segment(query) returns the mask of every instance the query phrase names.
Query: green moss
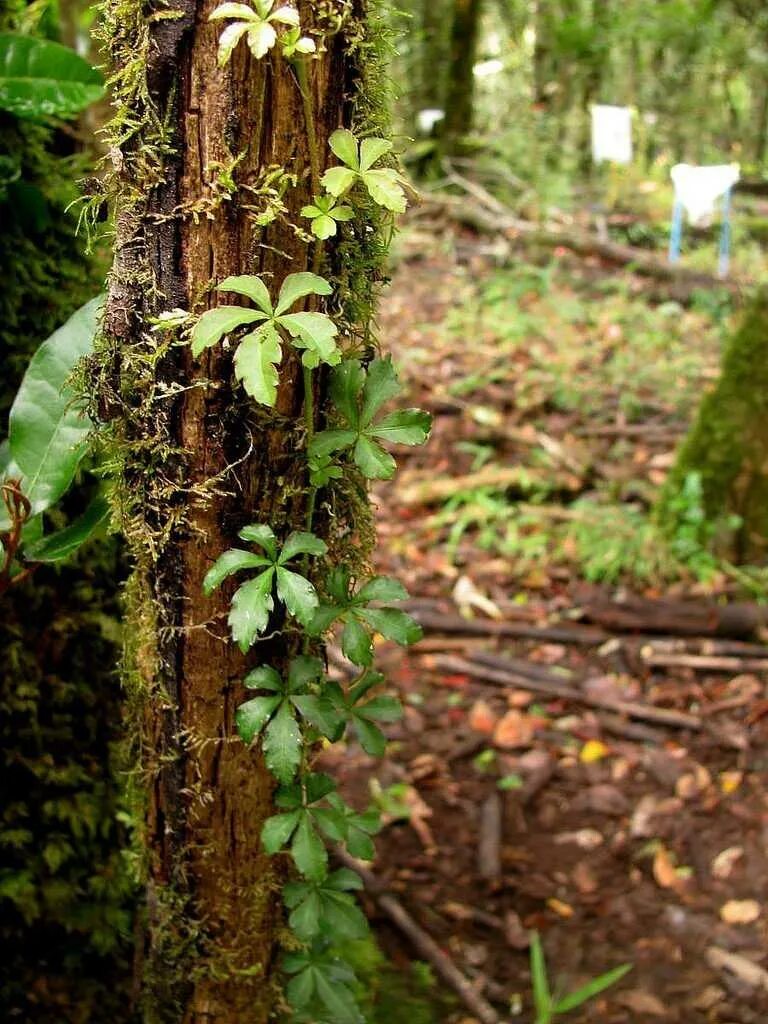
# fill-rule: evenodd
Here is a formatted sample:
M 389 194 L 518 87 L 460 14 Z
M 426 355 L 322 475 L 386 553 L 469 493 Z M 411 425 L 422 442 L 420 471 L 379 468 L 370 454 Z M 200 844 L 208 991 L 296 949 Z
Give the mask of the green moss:
M 678 525 L 679 498 L 692 474 L 697 474 L 700 483 L 703 511 L 709 524 L 723 525 L 731 516 L 738 516 L 742 524 L 734 537 L 721 539 L 732 547 L 731 556 L 742 562 L 762 560 L 768 548 L 768 289 L 762 287 L 748 304 L 741 323 L 726 347 L 719 382 L 703 400 L 695 422 L 683 444 L 661 496 L 657 512 L 659 521 L 674 532 Z

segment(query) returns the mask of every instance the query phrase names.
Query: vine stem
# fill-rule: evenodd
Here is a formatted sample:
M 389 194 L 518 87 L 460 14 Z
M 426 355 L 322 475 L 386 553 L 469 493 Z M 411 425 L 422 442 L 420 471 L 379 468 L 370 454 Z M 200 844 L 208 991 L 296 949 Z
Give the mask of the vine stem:
M 304 58 L 293 62 L 299 89 L 301 95 L 306 126 L 310 163 L 311 182 L 313 195 L 318 195 L 320 191 L 320 162 L 312 96 L 307 69 L 307 62 Z

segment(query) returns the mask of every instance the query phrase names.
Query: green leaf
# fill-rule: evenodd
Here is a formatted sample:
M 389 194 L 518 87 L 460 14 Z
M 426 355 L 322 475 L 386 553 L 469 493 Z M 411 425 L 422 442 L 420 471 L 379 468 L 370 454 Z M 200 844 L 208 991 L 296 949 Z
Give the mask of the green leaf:
M 245 34 L 251 30 L 253 22 L 244 21 L 237 21 L 229 24 L 222 32 L 219 38 L 217 53 L 217 62 L 220 67 L 224 67 L 229 61 L 235 48 Z M 209 17 L 209 21 L 213 18 L 216 12 Z M 231 6 L 245 6 L 232 4 Z
M 387 739 L 381 730 L 374 724 L 358 716 L 354 717 L 354 727 L 357 733 L 361 745 L 365 752 L 374 757 L 383 757 L 386 751 Z
M 299 655 L 290 662 L 288 673 L 288 693 L 297 693 L 305 690 L 307 686 L 320 678 L 323 673 L 323 664 L 318 658 L 305 655 Z
M 251 7 L 246 4 L 234 2 L 225 2 L 216 7 L 207 20 L 211 21 L 232 18 L 242 19 L 248 21 L 255 21 L 260 20 L 257 14 Z
M 283 692 L 283 682 L 278 672 L 271 666 L 264 665 L 256 668 L 249 672 L 243 681 L 246 688 L 253 689 L 264 689 L 276 692 Z
M 266 853 L 273 855 L 286 846 L 303 815 L 302 810 L 294 810 L 288 813 L 271 816 L 264 823 L 261 833 L 261 839 L 263 847 Z
M 222 306 L 207 311 L 202 314 L 192 330 L 191 337 L 191 345 L 193 357 L 198 358 L 204 350 L 216 344 L 226 335 L 241 326 L 264 320 L 265 316 L 263 312 L 240 306 Z
M 254 698 L 240 705 L 237 709 L 235 716 L 236 727 L 239 735 L 246 744 L 250 744 L 260 733 L 273 714 L 283 698 L 279 696 L 265 696 Z
M 328 876 L 324 886 L 340 891 L 362 891 L 364 887 L 363 882 L 359 875 L 355 871 L 348 868 L 339 868 Z
M 369 433 L 380 440 L 413 446 L 423 444 L 428 437 L 431 427 L 431 416 L 425 411 L 418 409 L 406 409 L 393 412 L 385 417 L 374 426 L 369 428 Z
M 274 603 L 271 592 L 275 570 L 271 568 L 242 585 L 234 594 L 228 619 L 233 639 L 239 646 L 242 652 L 246 653 L 258 635 L 264 632 L 267 626 L 270 613 L 273 609 Z
M 355 603 L 368 603 L 374 601 L 390 603 L 407 600 L 409 595 L 404 586 L 397 579 L 380 576 L 368 580 L 355 595 Z
M 318 636 L 330 628 L 333 623 L 339 616 L 341 612 L 339 608 L 334 605 L 321 605 L 314 613 L 312 619 L 307 627 L 309 633 L 313 636 Z
M 390 608 L 377 609 L 373 608 L 360 608 L 355 611 L 364 620 L 377 632 L 389 639 L 401 645 L 409 645 L 419 641 L 423 635 L 422 627 L 410 616 L 398 609 Z
M 373 662 L 373 643 L 371 635 L 356 619 L 351 618 L 346 623 L 342 635 L 342 652 L 354 665 L 369 667 Z
M 575 992 L 559 1000 L 554 1007 L 554 1012 L 559 1014 L 568 1012 L 576 1008 L 621 980 L 632 968 L 632 964 L 624 964 L 605 973 L 587 983 Z
M 45 563 L 62 561 L 86 542 L 97 528 L 109 517 L 110 507 L 106 497 L 98 495 L 89 505 L 85 512 L 69 526 L 45 537 L 32 544 L 24 544 L 23 554 L 26 561 Z
M 359 424 L 359 401 L 365 381 L 365 374 L 359 360 L 351 359 L 346 359 L 331 372 L 330 391 L 331 399 L 338 410 L 347 421 L 350 426 L 357 428 Z
M 357 710 L 358 716 L 377 721 L 388 723 L 393 723 L 402 719 L 403 711 L 401 703 L 397 698 L 389 695 L 380 695 L 371 699 Z
M 367 138 L 360 143 L 360 171 L 368 171 L 376 161 L 392 150 L 392 144 L 390 141 L 380 138 Z
M 9 422 L 9 454 L 26 478 L 22 483 L 25 495 L 32 503 L 33 514 L 39 513 L 57 501 L 69 487 L 86 450 L 86 439 L 93 427 L 80 405 L 74 401 L 75 396 L 65 385 L 75 366 L 82 357 L 92 352 L 103 299 L 99 297 L 85 304 L 38 348 L 28 366 L 10 411 Z
M 0 37 L 0 108 L 21 118 L 39 120 L 51 117 L 67 119 L 73 117 L 104 94 L 101 74 L 72 50 L 57 43 L 28 36 L 4 33 Z
M 327 869 L 327 852 L 324 844 L 314 829 L 309 813 L 303 812 L 291 845 L 291 852 L 297 868 L 301 874 L 310 879 L 320 880 L 325 876 Z
M 535 931 L 531 933 L 530 954 L 530 962 L 534 1003 L 537 1016 L 544 1024 L 551 1020 L 552 1002 L 543 950 L 539 934 Z
M 279 376 L 276 367 L 282 359 L 282 351 L 279 334 L 271 325 L 266 325 L 258 330 L 245 336 L 238 345 L 234 357 L 234 365 L 236 380 L 242 381 L 246 392 L 261 404 L 272 407 L 276 404 Z
M 300 729 L 289 701 L 284 700 L 277 712 L 266 727 L 263 743 L 266 766 L 281 783 L 286 784 L 293 779 L 301 762 L 302 739 Z
M 280 290 L 275 309 L 275 315 L 280 316 L 285 313 L 300 299 L 309 295 L 330 296 L 333 290 L 330 284 L 323 278 L 313 273 L 306 272 L 292 274 L 287 276 Z
M 302 716 L 319 730 L 323 735 L 332 740 L 336 738 L 343 721 L 336 707 L 326 698 L 322 696 L 307 694 L 292 697 L 292 702 Z
M 320 240 L 325 240 L 337 234 L 337 225 L 335 220 L 330 216 L 326 214 L 321 214 L 313 219 L 310 226 L 313 234 Z
M 321 180 L 323 186 L 332 196 L 339 197 L 346 193 L 354 184 L 358 177 L 358 173 L 354 170 L 345 167 L 337 166 L 328 169 L 324 174 Z
M 329 429 L 316 434 L 310 443 L 309 450 L 311 457 L 321 458 L 335 452 L 349 448 L 357 439 L 356 431 L 341 429 Z
M 281 316 L 279 322 L 290 334 L 296 346 L 305 348 L 309 351 L 302 360 L 306 366 L 317 366 L 321 361 L 333 366 L 339 362 L 340 356 L 335 340 L 339 330 L 334 323 L 326 314 L 315 312 L 300 312 Z
M 227 277 L 217 287 L 217 291 L 232 292 L 244 295 L 252 300 L 258 308 L 271 317 L 273 313 L 273 309 L 269 292 L 264 282 L 260 277 L 253 275 L 240 275 Z
M 324 972 L 317 971 L 315 983 L 319 999 L 331 1013 L 334 1024 L 360 1024 L 364 1020 L 360 1013 L 353 995 L 347 987 L 335 981 L 331 982 Z
M 289 925 L 292 931 L 303 941 L 311 940 L 320 932 L 321 922 L 322 903 L 320 894 L 317 889 L 310 889 L 306 896 L 295 908 L 289 916 Z M 290 882 L 285 888 L 283 894 L 287 904 L 290 894 Z
M 258 545 L 265 550 L 271 561 L 276 562 L 278 554 L 276 537 L 270 526 L 266 524 L 250 524 L 240 530 L 238 535 L 241 539 Z
M 206 595 L 210 595 L 229 576 L 243 569 L 264 567 L 270 565 L 269 561 L 262 556 L 240 549 L 230 549 L 222 554 L 207 573 L 203 581 L 203 590 Z
M 359 169 L 360 165 L 358 158 L 358 144 L 357 140 L 352 132 L 344 128 L 335 130 L 329 138 L 329 146 L 332 152 L 345 164 L 350 168 Z
M 362 180 L 371 198 L 376 204 L 396 213 L 403 213 L 407 205 L 406 195 L 399 181 L 399 176 L 394 169 L 366 170 L 362 175 Z
M 336 791 L 336 784 L 333 779 L 328 774 L 320 772 L 316 772 L 309 775 L 304 779 L 308 803 L 315 803 Z
M 316 968 L 310 967 L 305 969 L 289 980 L 286 986 L 286 996 L 292 1007 L 300 1010 L 309 1004 L 315 992 L 315 984 Z
M 384 403 L 401 392 L 401 387 L 391 359 L 387 358 L 374 360 L 369 366 L 363 390 L 363 398 L 361 424 L 366 427 L 372 420 L 375 414 Z
M 278 560 L 278 565 L 283 565 L 296 556 L 304 553 L 316 556 L 323 556 L 327 551 L 327 544 L 310 532 L 293 532 L 287 537 Z
M 289 612 L 293 615 L 303 624 L 308 624 L 311 620 L 315 610 L 318 606 L 319 600 L 314 587 L 306 578 L 281 566 L 277 570 L 277 592 L 280 599 L 285 605 Z
M 353 454 L 354 460 L 364 476 L 368 479 L 380 479 L 384 480 L 391 479 L 396 470 L 396 464 L 394 458 L 379 445 L 363 434 L 357 440 Z

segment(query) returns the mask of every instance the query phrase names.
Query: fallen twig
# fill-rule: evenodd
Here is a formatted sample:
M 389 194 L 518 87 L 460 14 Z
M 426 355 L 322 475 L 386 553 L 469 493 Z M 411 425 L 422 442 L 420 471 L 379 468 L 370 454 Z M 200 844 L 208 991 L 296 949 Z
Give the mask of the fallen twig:
M 734 673 L 758 672 L 768 670 L 768 659 L 740 657 L 736 656 L 722 656 L 686 653 L 670 653 L 654 651 L 644 647 L 641 651 L 641 655 L 645 663 L 651 667 L 682 667 L 702 671 Z
M 374 898 L 379 906 L 402 932 L 409 938 L 419 955 L 430 963 L 439 977 L 454 990 L 472 1014 L 483 1024 L 500 1024 L 501 1018 L 493 1007 L 476 989 L 472 983 L 456 966 L 448 956 L 427 933 L 423 930 L 395 896 L 385 890 L 374 874 L 343 850 L 338 850 L 337 855 L 342 862 L 359 875 L 366 889 Z
M 449 655 L 436 657 L 435 661 L 438 668 L 457 674 L 464 674 L 502 685 L 511 685 L 593 707 L 675 728 L 703 731 L 704 726 L 700 718 L 686 713 L 644 705 L 635 702 L 617 701 L 592 695 L 546 674 L 541 666 L 531 665 L 531 673 L 524 673 L 514 667 L 507 667 L 503 659 L 488 654 L 478 655 L 472 661 Z
M 526 623 L 480 619 L 467 619 L 461 616 L 417 607 L 411 613 L 425 630 L 434 632 L 452 634 L 463 634 L 469 636 L 492 636 L 509 637 L 588 646 L 598 646 L 610 639 L 610 634 L 604 631 L 588 627 L 572 627 L 556 625 L 548 626 L 537 626 Z
M 571 492 L 577 492 L 582 482 L 573 476 L 555 475 L 519 466 L 488 466 L 476 472 L 460 476 L 423 480 L 403 485 L 398 491 L 398 501 L 407 506 L 437 504 L 461 492 L 487 488 L 499 490 L 515 489 L 527 493 L 535 488 Z
M 479 819 L 478 872 L 481 878 L 490 883 L 497 883 L 501 877 L 502 803 L 499 792 L 492 791 L 481 806 Z

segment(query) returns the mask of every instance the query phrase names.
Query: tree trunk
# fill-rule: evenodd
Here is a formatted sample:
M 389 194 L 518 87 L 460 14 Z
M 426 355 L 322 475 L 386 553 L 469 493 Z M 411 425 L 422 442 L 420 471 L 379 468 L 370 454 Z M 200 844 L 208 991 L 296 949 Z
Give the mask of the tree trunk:
M 117 117 L 112 128 L 117 230 L 97 388 L 101 417 L 113 423 L 113 450 L 120 468 L 119 515 L 136 564 L 128 598 L 128 678 L 141 726 L 141 780 L 147 784 L 145 839 L 148 883 L 147 926 L 142 1004 L 145 1021 L 193 1024 L 263 1024 L 276 1002 L 269 983 L 279 918 L 275 868 L 260 848 L 260 826 L 271 811 L 272 780 L 259 756 L 237 740 L 233 719 L 248 661 L 230 641 L 225 621 L 233 586 L 202 597 L 204 574 L 246 523 L 267 522 L 279 533 L 304 525 L 307 483 L 301 450 L 302 373 L 293 349 L 283 359 L 276 409 L 257 407 L 234 382 L 231 351 L 216 345 L 195 361 L 186 342 L 151 329 L 151 318 L 176 308 L 199 313 L 212 304 L 212 286 L 230 274 L 260 274 L 277 290 L 285 275 L 311 267 L 312 247 L 293 229 L 312 194 L 310 150 L 300 91 L 289 63 L 273 52 L 257 62 L 242 42 L 225 68 L 217 67 L 217 43 L 224 23 L 207 21 L 217 0 L 181 0 L 170 18 L 112 0 L 104 29 L 116 70 Z M 325 50 L 308 64 L 320 155 L 326 153 L 329 133 L 349 120 L 358 78 L 354 62 L 365 44 L 365 0 L 300 5 L 303 29 L 324 32 Z M 279 667 L 289 653 L 283 637 L 259 644 L 257 660 Z
M 768 549 L 768 359 L 768 290 L 762 288 L 752 299 L 724 354 L 720 378 L 713 391 L 705 396 L 695 421 L 678 454 L 676 462 L 662 492 L 657 510 L 660 521 L 673 532 L 681 528 L 691 529 L 691 510 L 685 497 L 693 473 L 699 484 L 701 506 L 711 536 L 701 536 L 702 542 L 715 542 L 733 561 L 763 563 Z M 738 516 L 740 524 L 737 530 L 727 520 L 732 515 Z
M 451 57 L 445 108 L 444 136 L 445 148 L 448 152 L 455 152 L 462 138 L 471 130 L 473 117 L 474 85 L 474 72 L 482 6 L 482 0 L 455 0 L 451 40 Z

